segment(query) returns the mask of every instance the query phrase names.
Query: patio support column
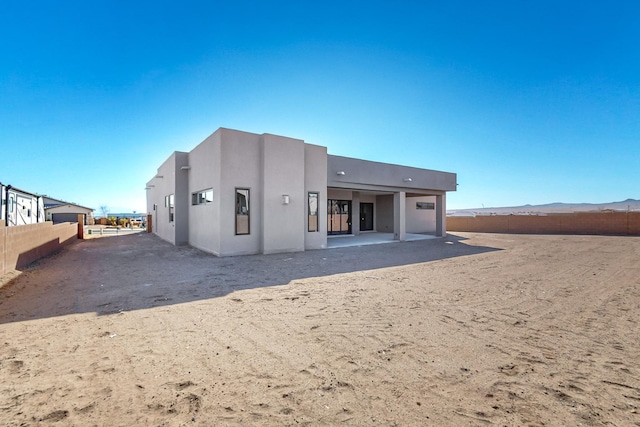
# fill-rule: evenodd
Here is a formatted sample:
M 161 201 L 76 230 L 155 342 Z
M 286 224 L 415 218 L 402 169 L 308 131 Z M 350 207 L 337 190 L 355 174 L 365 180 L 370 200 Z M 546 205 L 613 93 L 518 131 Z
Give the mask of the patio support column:
M 351 216 L 352 224 L 351 226 L 352 230 L 352 234 L 356 236 L 360 234 L 360 191 L 352 191 L 352 205 L 351 210 L 352 208 Z
M 446 237 L 446 194 L 441 195 L 436 195 L 436 202 L 435 206 L 436 212 L 436 237 Z
M 406 239 L 406 192 L 394 192 L 393 204 L 394 214 L 393 218 L 394 222 L 394 240 L 405 241 Z

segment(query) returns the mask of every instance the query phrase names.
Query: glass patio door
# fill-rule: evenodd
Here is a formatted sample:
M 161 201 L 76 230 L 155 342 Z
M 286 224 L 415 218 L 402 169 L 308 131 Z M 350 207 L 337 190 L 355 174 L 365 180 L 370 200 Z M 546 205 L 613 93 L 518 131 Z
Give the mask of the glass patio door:
M 337 200 L 329 199 L 327 209 L 328 216 L 327 231 L 329 235 L 351 234 L 351 200 Z

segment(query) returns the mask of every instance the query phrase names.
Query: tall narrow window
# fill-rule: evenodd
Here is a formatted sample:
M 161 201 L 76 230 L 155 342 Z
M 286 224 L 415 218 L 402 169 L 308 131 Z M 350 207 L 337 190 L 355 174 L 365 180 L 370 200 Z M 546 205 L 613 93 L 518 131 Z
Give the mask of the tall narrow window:
M 250 208 L 249 189 L 243 188 L 236 188 L 235 199 L 236 204 L 235 208 L 236 220 L 235 235 L 240 235 L 249 234 L 250 230 Z
M 168 196 L 169 219 L 169 222 L 174 222 L 174 195 L 172 194 Z
M 315 232 L 319 231 L 318 216 L 318 196 L 319 196 L 317 192 L 308 192 L 308 232 Z

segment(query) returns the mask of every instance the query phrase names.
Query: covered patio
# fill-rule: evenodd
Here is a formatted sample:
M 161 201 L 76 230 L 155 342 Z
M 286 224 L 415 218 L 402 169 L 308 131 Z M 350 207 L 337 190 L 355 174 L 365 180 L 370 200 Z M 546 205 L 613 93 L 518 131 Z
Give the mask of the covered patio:
M 328 238 L 327 247 L 334 247 L 345 240 L 336 241 L 334 236 L 359 236 L 364 233 L 375 232 L 374 237 L 364 235 L 362 243 L 345 243 L 350 246 L 364 244 L 382 243 L 388 240 L 404 241 L 425 238 L 420 236 L 442 237 L 446 235 L 446 192 L 456 190 L 456 175 L 450 173 L 328 155 L 327 186 L 327 230 Z M 347 238 L 346 242 L 352 242 L 355 240 Z

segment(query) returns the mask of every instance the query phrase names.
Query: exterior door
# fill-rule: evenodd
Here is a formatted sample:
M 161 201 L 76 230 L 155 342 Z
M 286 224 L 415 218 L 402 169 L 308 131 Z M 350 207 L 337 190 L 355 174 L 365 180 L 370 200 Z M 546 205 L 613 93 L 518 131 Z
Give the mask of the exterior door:
M 18 225 L 17 218 L 17 210 L 18 210 L 16 197 L 15 193 L 9 193 L 8 205 L 7 208 L 8 212 L 6 212 L 7 225 Z
M 360 231 L 371 231 L 374 229 L 373 212 L 374 212 L 373 207 L 373 203 L 360 203 Z
M 327 232 L 330 235 L 351 234 L 352 230 L 351 229 L 351 200 L 337 200 L 329 199 L 327 210 L 328 215 Z

